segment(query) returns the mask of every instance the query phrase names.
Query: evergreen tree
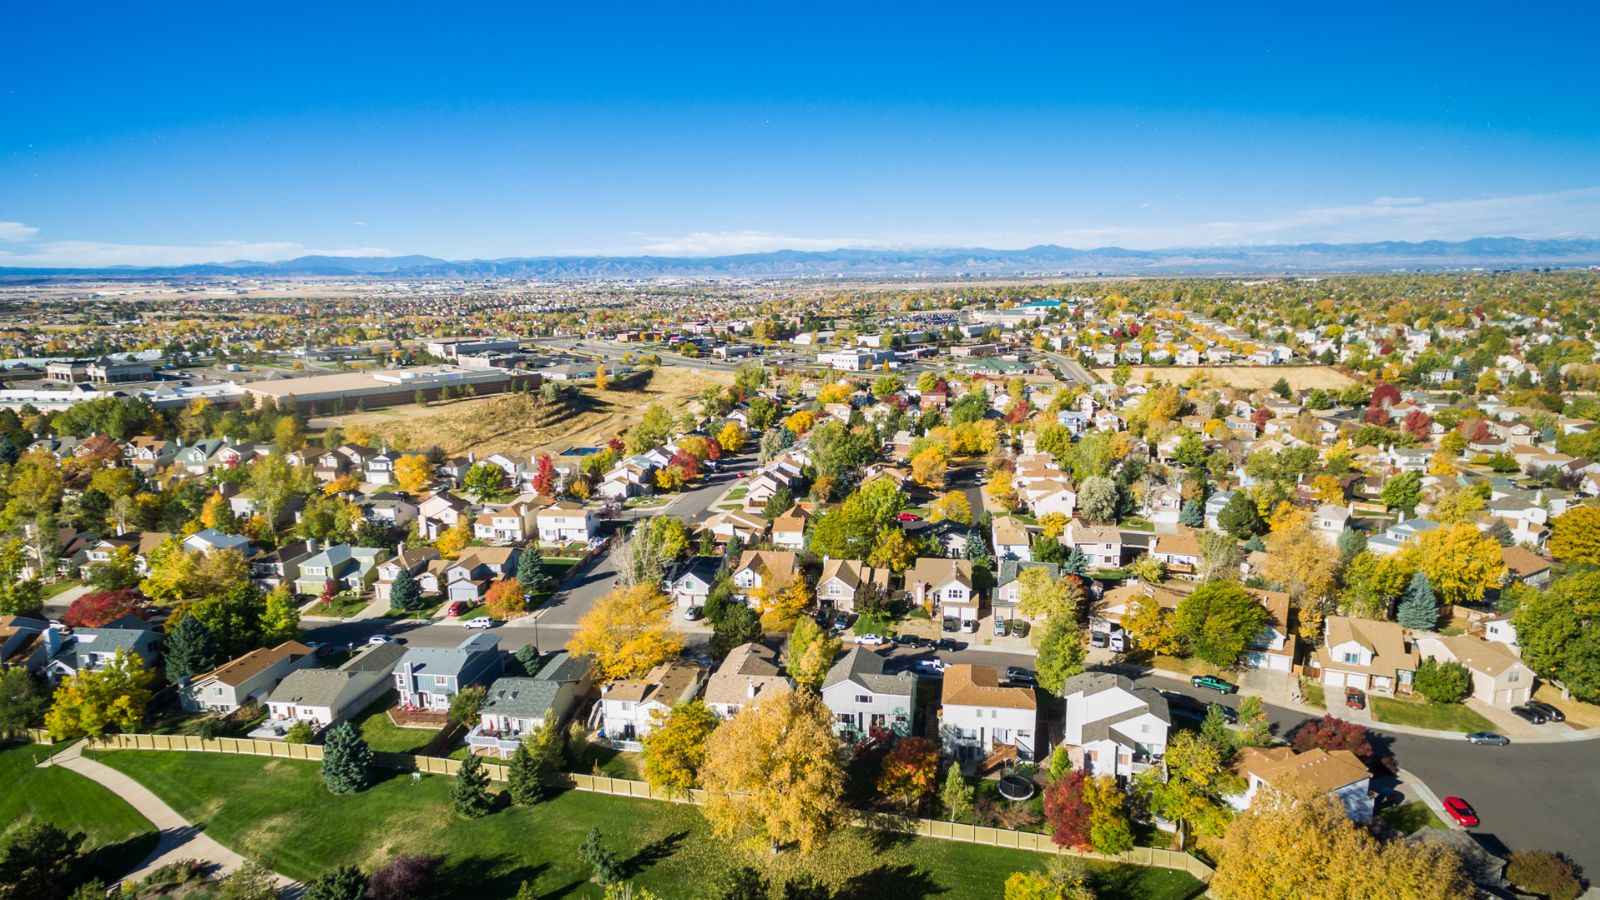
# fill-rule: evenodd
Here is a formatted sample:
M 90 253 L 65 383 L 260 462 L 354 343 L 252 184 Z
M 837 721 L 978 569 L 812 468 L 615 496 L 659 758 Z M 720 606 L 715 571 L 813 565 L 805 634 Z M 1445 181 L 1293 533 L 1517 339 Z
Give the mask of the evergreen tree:
M 392 584 L 390 591 L 390 605 L 396 609 L 408 611 L 419 609 L 423 606 L 421 586 L 408 569 L 402 566 Z
M 517 567 L 517 580 L 528 594 L 541 593 L 550 589 L 554 580 L 544 572 L 544 563 L 542 554 L 536 545 L 529 543 L 521 552 Z
M 1218 524 L 1220 528 L 1241 541 L 1258 534 L 1264 530 L 1264 523 L 1255 502 L 1243 490 L 1233 492 L 1228 502 L 1218 515 Z
M 1438 602 L 1426 574 L 1418 570 L 1414 575 L 1398 603 L 1396 611 L 1396 621 L 1405 627 L 1420 630 L 1432 630 L 1436 628 L 1439 620 L 1440 612 Z
M 559 765 L 561 753 L 561 740 L 556 720 L 551 718 L 536 732 L 525 737 L 512 758 L 508 774 L 508 788 L 512 801 L 519 805 L 532 805 L 542 801 L 548 794 L 548 777 Z
M 324 873 L 306 883 L 302 900 L 362 900 L 368 883 L 366 875 L 356 866 L 343 866 Z
M 1489 530 L 1488 535 L 1503 547 L 1510 547 L 1515 543 L 1514 536 L 1509 526 L 1501 518 L 1496 520 Z
M 1183 503 L 1180 511 L 1179 524 L 1193 528 L 1199 528 L 1204 526 L 1204 508 L 1197 500 L 1188 500 Z
M 208 672 L 220 665 L 223 660 L 220 646 L 208 627 L 195 615 L 185 615 L 165 638 L 163 650 L 165 669 L 169 682 L 176 684 L 183 678 Z
M 1209 707 L 1206 716 L 1202 723 L 1200 735 L 1203 739 L 1214 746 L 1223 758 L 1231 757 L 1237 748 L 1238 739 L 1234 732 L 1229 729 L 1220 706 L 1214 704 Z
M 512 655 L 514 662 L 513 668 L 520 670 L 520 674 L 525 677 L 530 677 L 536 674 L 539 667 L 541 655 L 536 645 L 529 644 L 517 649 Z
M 1347 527 L 1341 533 L 1337 541 L 1337 546 L 1342 560 L 1347 562 L 1367 549 L 1367 538 L 1365 532 Z
M 488 788 L 490 778 L 481 758 L 476 753 L 468 752 L 459 769 L 452 793 L 452 804 L 457 813 L 467 818 L 480 818 L 492 812 L 494 800 Z
M 353 793 L 364 789 L 372 784 L 372 753 L 368 745 L 352 722 L 347 721 L 337 724 L 328 730 L 324 745 L 322 773 L 325 784 L 333 793 Z
M 961 556 L 969 561 L 992 560 L 987 542 L 980 531 L 974 529 L 968 533 Z
M 601 830 L 597 828 L 592 828 L 585 840 L 580 846 L 578 851 L 579 859 L 593 868 L 593 880 L 603 885 L 610 884 L 618 880 L 620 876 L 620 866 L 615 851 L 604 845 Z
M 1078 546 L 1074 545 L 1069 550 L 1061 564 L 1062 575 L 1072 575 L 1085 578 L 1089 569 L 1089 562 L 1086 555 Z

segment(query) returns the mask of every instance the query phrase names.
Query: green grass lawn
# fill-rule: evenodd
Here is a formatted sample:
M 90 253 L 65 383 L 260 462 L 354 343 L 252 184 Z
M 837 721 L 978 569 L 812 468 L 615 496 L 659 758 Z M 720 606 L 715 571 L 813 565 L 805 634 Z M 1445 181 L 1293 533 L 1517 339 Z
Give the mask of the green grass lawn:
M 627 879 L 669 898 L 701 897 L 727 869 L 744 864 L 757 866 L 779 881 L 807 872 L 835 887 L 839 898 L 1000 897 L 1005 879 L 1015 870 L 1043 868 L 1048 858 L 1042 854 L 907 837 L 852 828 L 840 830 L 825 848 L 806 857 L 792 852 L 772 855 L 765 848 L 715 838 L 694 807 L 571 791 L 533 808 L 503 807 L 482 820 L 463 820 L 450 811 L 451 778 L 394 776 L 357 795 L 335 796 L 324 790 L 316 763 L 223 755 L 118 751 L 99 753 L 101 761 L 136 778 L 221 842 L 301 881 L 341 864 L 372 866 L 399 852 L 443 854 L 441 897 L 511 897 L 525 880 L 543 897 L 599 897 L 601 893 L 574 852 L 590 829 L 597 827 L 622 861 Z M 1099 897 L 1159 900 L 1193 897 L 1201 886 L 1184 872 L 1099 865 L 1094 869 Z
M 318 602 L 312 604 L 306 615 L 340 618 L 350 618 L 365 609 L 373 600 L 369 597 L 352 597 L 348 595 L 338 595 L 329 605 Z
M 1301 678 L 1300 685 L 1305 704 L 1311 706 L 1326 709 L 1325 692 L 1324 685 L 1320 682 L 1313 679 Z
M 748 488 L 744 487 L 736 487 L 726 493 L 723 498 L 725 500 L 736 500 L 744 498 L 748 492 Z
M 1463 704 L 1441 704 L 1407 701 L 1369 695 L 1368 700 L 1375 717 L 1381 722 L 1437 730 L 1467 732 L 1482 730 L 1495 730 L 1492 723 Z
M 80 582 L 75 580 L 65 580 L 42 585 L 41 599 L 47 601 L 65 592 L 70 589 L 80 586 Z
M 404 610 L 392 607 L 384 613 L 384 618 L 415 620 L 430 620 L 445 603 L 442 599 L 415 610 Z
M 1383 810 L 1379 816 L 1402 833 L 1411 834 L 1426 828 L 1443 830 L 1447 827 L 1431 810 L 1425 802 L 1417 801 Z
M 158 837 L 154 828 L 143 816 L 103 787 L 65 768 L 36 768 L 35 762 L 67 745 L 0 745 L 0 836 L 0 841 L 25 824 L 42 820 L 68 832 L 81 831 L 88 836 L 84 846 L 91 854 L 91 865 L 96 875 L 110 881 L 120 877 L 154 850 Z
M 416 754 L 421 752 L 437 734 L 437 730 L 417 728 L 402 728 L 394 724 L 387 715 L 387 711 L 397 703 L 397 693 L 390 691 L 353 719 L 372 750 L 379 751 Z

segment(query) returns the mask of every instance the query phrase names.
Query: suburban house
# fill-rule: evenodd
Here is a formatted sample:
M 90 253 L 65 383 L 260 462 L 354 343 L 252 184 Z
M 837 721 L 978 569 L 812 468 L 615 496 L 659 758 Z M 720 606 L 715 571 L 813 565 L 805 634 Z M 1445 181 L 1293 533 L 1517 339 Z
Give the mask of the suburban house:
M 517 502 L 500 509 L 482 512 L 473 520 L 473 532 L 476 539 L 494 543 L 524 542 L 535 533 L 535 517 L 540 513 L 536 505 L 526 502 Z
M 321 595 L 328 580 L 334 580 L 337 592 L 362 592 L 372 577 L 378 564 L 388 556 L 388 550 L 380 548 L 355 547 L 349 544 L 337 544 L 310 556 L 300 562 L 300 573 L 293 583 L 295 593 L 308 596 Z
M 289 725 L 303 720 L 317 730 L 352 718 L 381 698 L 390 687 L 392 670 L 407 650 L 398 643 L 386 643 L 364 650 L 337 669 L 301 668 L 290 672 L 266 697 L 270 718 L 252 737 L 281 737 Z
M 732 573 L 732 582 L 738 594 L 748 602 L 752 599 L 768 597 L 784 589 L 799 571 L 798 555 L 791 551 L 777 551 L 745 550 Z
M 1312 517 L 1312 528 L 1331 545 L 1335 545 L 1351 518 L 1351 511 L 1347 507 L 1324 503 L 1318 506 Z
M 274 550 L 261 550 L 249 557 L 251 580 L 257 585 L 269 591 L 281 585 L 291 585 L 300 576 L 300 564 L 317 552 L 317 543 L 314 538 L 284 544 Z
M 816 586 L 816 597 L 818 602 L 840 612 L 854 612 L 857 602 L 871 596 L 886 597 L 888 593 L 891 573 L 889 569 L 872 567 L 858 561 L 825 559 Z
M 436 540 L 443 533 L 455 527 L 459 519 L 471 508 L 466 500 L 447 493 L 437 493 L 422 500 L 418 505 L 419 532 L 429 540 Z
M 399 707 L 407 709 L 448 711 L 451 697 L 464 688 L 489 681 L 500 673 L 502 666 L 498 635 L 478 633 L 466 638 L 453 648 L 414 647 L 407 650 L 394 669 L 394 684 L 399 693 Z
M 1039 568 L 1044 569 L 1052 581 L 1061 577 L 1059 564 L 1053 563 L 1023 561 L 1015 559 L 1005 559 L 1000 561 L 994 594 L 991 600 L 996 616 L 1009 619 L 1019 617 L 1018 607 L 1020 602 L 1020 580 L 1022 573 L 1030 569 Z
M 658 467 L 654 462 L 635 456 L 618 462 L 611 470 L 606 473 L 596 491 L 599 497 L 609 500 L 622 500 L 648 493 L 653 486 L 653 474 Z
M 1060 538 L 1061 543 L 1069 547 L 1077 547 L 1087 558 L 1091 568 L 1108 569 L 1120 567 L 1122 551 L 1121 532 L 1114 526 L 1092 525 L 1081 520 L 1072 520 Z
M 722 718 L 730 718 L 746 706 L 755 704 L 766 698 L 792 690 L 793 683 L 779 664 L 777 652 L 762 644 L 746 643 L 731 650 L 706 682 L 704 702 Z
M 1093 774 L 1105 774 L 1124 779 L 1142 772 L 1164 755 L 1171 721 L 1166 699 L 1154 688 L 1135 688 L 1129 678 L 1109 673 L 1089 672 L 1067 678 L 1062 690 L 1066 701 L 1063 739 L 1075 766 Z
M 704 606 L 722 565 L 722 558 L 707 556 L 693 556 L 676 563 L 668 570 L 664 578 L 663 590 L 680 606 Z
M 648 734 L 655 723 L 652 715 L 659 711 L 664 717 L 674 706 L 695 698 L 705 676 L 705 669 L 686 661 L 673 661 L 656 666 L 644 678 L 621 680 L 604 685 L 589 724 L 602 727 L 601 737 L 616 744 L 636 742 Z
M 183 539 L 182 544 L 183 549 L 190 552 L 196 552 L 207 556 L 223 550 L 235 550 L 247 556 L 253 553 L 248 537 L 224 533 L 214 528 L 206 528 Z
M 1403 627 L 1393 622 L 1330 615 L 1326 620 L 1324 644 L 1311 659 L 1321 671 L 1320 679 L 1325 686 L 1335 688 L 1352 688 L 1379 694 L 1410 694 L 1412 689 L 1412 679 L 1420 659 L 1417 652 L 1406 639 Z
M 416 579 L 423 595 L 439 594 L 439 580 L 437 574 L 429 569 L 430 563 L 440 559 L 439 551 L 430 547 L 407 547 L 401 544 L 395 555 L 377 567 L 377 579 L 374 585 L 375 598 L 382 603 L 390 603 L 393 584 L 401 571 L 407 571 Z
M 503 676 L 488 685 L 485 701 L 479 712 L 479 722 L 467 735 L 465 743 L 479 753 L 494 753 L 502 758 L 509 758 L 526 736 L 541 729 L 547 721 L 554 720 L 559 727 L 594 688 L 589 658 L 574 657 L 563 651 L 552 655 L 532 677 Z
M 702 530 L 711 532 L 719 543 L 726 543 L 735 537 L 748 544 L 762 539 L 767 533 L 768 522 L 759 514 L 737 510 L 726 510 L 710 517 L 701 525 Z
M 810 519 L 810 514 L 804 506 L 797 503 L 774 520 L 771 525 L 771 538 L 774 544 L 781 549 L 798 551 L 804 548 L 806 526 Z
M 1000 686 L 997 670 L 988 666 L 961 664 L 947 667 L 942 685 L 941 744 L 963 763 L 974 763 L 979 771 L 986 771 L 1007 760 L 1034 761 L 1037 701 L 1033 687 Z
M 489 585 L 494 581 L 514 574 L 521 549 L 514 547 L 482 547 L 467 550 L 454 562 L 439 560 L 429 565 L 439 568 L 447 602 L 460 600 L 475 604 L 486 595 Z
M 101 670 L 110 664 L 119 650 L 138 655 L 147 669 L 155 667 L 161 642 L 161 633 L 151 625 L 136 616 L 129 614 L 97 628 L 77 628 L 68 636 L 61 628 L 51 627 L 43 632 L 46 660 L 44 670 L 46 678 L 51 684 L 84 670 Z
M 1282 787 L 1292 784 L 1308 787 L 1321 794 L 1331 794 L 1341 801 L 1349 817 L 1358 824 L 1366 824 L 1374 815 L 1374 801 L 1370 786 L 1371 773 L 1355 754 L 1348 750 L 1326 751 L 1316 747 L 1298 754 L 1290 747 L 1255 748 L 1247 747 L 1240 750 L 1236 770 L 1246 782 L 1246 790 L 1241 794 L 1227 798 L 1231 806 L 1240 811 L 1248 809 L 1257 793 L 1264 785 Z
M 51 628 L 47 620 L 13 615 L 0 615 L 0 667 L 20 666 L 36 673 L 45 663 L 46 646 L 43 634 Z
M 1535 674 L 1520 658 L 1517 652 L 1507 643 L 1489 640 L 1470 634 L 1447 636 L 1418 634 L 1415 646 L 1422 659 L 1434 659 L 1440 662 L 1458 662 L 1467 668 L 1471 676 L 1471 696 L 1478 701 L 1498 707 L 1507 708 L 1525 703 L 1531 699 L 1537 683 Z
M 1247 589 L 1248 593 L 1260 600 L 1269 615 L 1268 623 L 1260 634 L 1252 640 L 1245 655 L 1245 663 L 1251 667 L 1288 673 L 1292 670 L 1298 650 L 1298 640 L 1290 628 L 1291 605 L 1289 595 L 1285 592 L 1256 589 Z
M 1516 629 L 1511 616 L 1507 615 L 1498 615 L 1482 621 L 1483 637 L 1487 641 L 1503 643 L 1520 652 Z
M 560 544 L 589 541 L 598 534 L 599 518 L 595 511 L 570 501 L 562 501 L 539 510 L 536 515 L 538 538 L 541 544 Z
M 178 687 L 181 707 L 190 712 L 202 711 L 231 713 L 241 706 L 262 701 L 268 693 L 293 671 L 313 665 L 315 661 L 314 651 L 303 644 L 291 641 L 269 648 L 255 649 L 203 675 L 196 676 Z
M 851 741 L 866 735 L 873 729 L 882 729 L 898 735 L 910 734 L 917 680 L 913 673 L 903 671 L 893 675 L 884 674 L 885 656 L 858 645 L 834 662 L 821 685 L 821 698 L 835 716 L 834 732 Z
M 969 630 L 975 629 L 979 615 L 979 599 L 974 587 L 971 561 L 963 559 L 931 558 L 918 558 L 913 567 L 906 573 L 905 580 L 908 595 L 912 601 L 923 606 L 941 617 L 953 617 Z
M 1176 577 L 1192 579 L 1197 576 L 1202 555 L 1197 531 L 1179 525 L 1173 534 L 1158 534 L 1150 552 L 1151 556 L 1161 561 L 1166 567 L 1168 573 Z
M 1026 527 L 1019 519 L 1011 516 L 998 516 L 993 519 L 991 525 L 991 538 L 996 558 L 1000 560 L 1012 560 L 1031 561 L 1031 536 Z
M 1548 587 L 1551 580 L 1552 562 L 1523 547 L 1514 545 L 1501 549 L 1502 560 L 1506 567 L 1508 581 L 1515 581 L 1536 588 L 1542 589 Z

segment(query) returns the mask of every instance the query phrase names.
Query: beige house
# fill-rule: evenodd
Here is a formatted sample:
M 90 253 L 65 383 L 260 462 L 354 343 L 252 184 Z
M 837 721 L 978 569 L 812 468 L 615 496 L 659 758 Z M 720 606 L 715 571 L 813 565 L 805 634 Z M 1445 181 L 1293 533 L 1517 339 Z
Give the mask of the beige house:
M 1248 747 L 1240 750 L 1236 770 L 1246 783 L 1245 792 L 1228 798 L 1230 805 L 1241 811 L 1248 809 L 1261 787 L 1274 786 L 1281 789 L 1291 785 L 1307 787 L 1319 793 L 1331 794 L 1341 801 L 1349 817 L 1358 824 L 1364 824 L 1372 818 L 1374 807 L 1370 786 L 1371 772 L 1350 750 L 1325 751 L 1317 747 L 1299 754 L 1289 747 L 1256 748 Z
M 1507 708 L 1527 702 L 1531 698 L 1537 683 L 1535 673 L 1523 663 L 1515 650 L 1505 643 L 1486 640 L 1470 633 L 1452 636 L 1424 635 L 1417 638 L 1417 648 L 1422 658 L 1458 662 L 1467 668 L 1471 676 L 1472 697 L 1480 702 Z
M 745 550 L 732 574 L 732 580 L 738 594 L 748 602 L 753 599 L 769 597 L 786 587 L 799 570 L 798 555 L 791 551 Z
M 1330 615 L 1326 620 L 1324 642 L 1312 659 L 1321 672 L 1320 679 L 1325 686 L 1337 689 L 1352 688 L 1379 694 L 1411 694 L 1413 676 L 1420 660 L 1419 654 L 1406 638 L 1403 627 L 1394 622 Z
M 825 559 L 816 586 L 816 596 L 819 602 L 829 604 L 839 612 L 853 612 L 858 600 L 873 594 L 884 596 L 888 594 L 891 574 L 890 569 L 870 567 L 858 561 Z
M 768 697 L 787 692 L 792 689 L 793 683 L 779 664 L 777 652 L 758 643 L 747 643 L 732 649 L 707 682 L 704 694 L 704 702 L 722 718 L 730 718 L 747 705 L 752 705 Z
M 974 586 L 972 567 L 970 560 L 923 557 L 905 575 L 906 590 L 914 602 L 935 611 L 938 616 L 954 618 L 969 632 L 975 630 L 979 616 L 979 599 Z
M 781 549 L 798 551 L 804 548 L 805 529 L 810 518 L 809 511 L 801 504 L 797 503 L 771 522 L 771 541 Z

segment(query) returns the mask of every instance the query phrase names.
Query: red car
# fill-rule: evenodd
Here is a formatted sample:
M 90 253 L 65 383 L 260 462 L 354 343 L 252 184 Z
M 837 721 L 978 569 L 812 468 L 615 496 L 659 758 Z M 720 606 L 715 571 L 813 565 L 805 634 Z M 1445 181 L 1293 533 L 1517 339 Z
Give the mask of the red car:
M 897 515 L 897 519 L 902 522 L 912 522 L 919 521 L 920 517 L 914 514 L 907 512 L 903 512 Z
M 1473 808 L 1462 798 L 1454 796 L 1448 796 L 1443 799 L 1443 805 L 1447 813 L 1460 825 L 1467 828 L 1479 826 L 1479 819 Z
M 453 617 L 459 616 L 469 608 L 467 602 L 462 600 L 458 600 L 450 603 L 446 611 L 447 615 Z

